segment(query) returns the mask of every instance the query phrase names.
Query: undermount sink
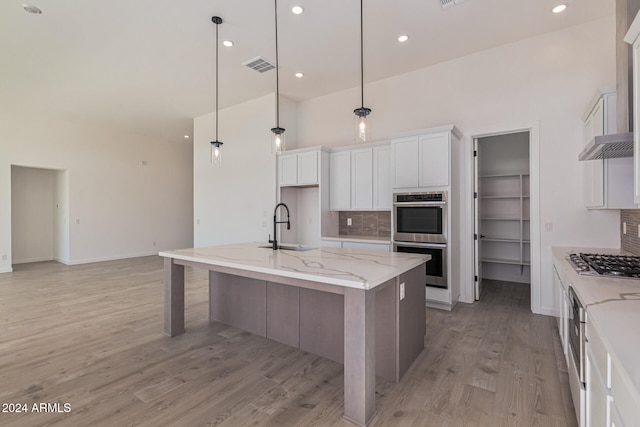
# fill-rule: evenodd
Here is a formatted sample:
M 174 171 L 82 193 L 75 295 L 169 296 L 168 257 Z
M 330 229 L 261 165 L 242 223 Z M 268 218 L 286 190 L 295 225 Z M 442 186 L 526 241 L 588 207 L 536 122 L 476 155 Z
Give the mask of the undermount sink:
M 301 245 L 281 244 L 283 245 L 278 245 L 278 249 L 284 250 L 297 251 L 307 251 L 312 250 L 317 248 L 310 247 L 306 247 Z M 259 248 L 263 248 L 272 249 L 272 245 L 260 245 Z

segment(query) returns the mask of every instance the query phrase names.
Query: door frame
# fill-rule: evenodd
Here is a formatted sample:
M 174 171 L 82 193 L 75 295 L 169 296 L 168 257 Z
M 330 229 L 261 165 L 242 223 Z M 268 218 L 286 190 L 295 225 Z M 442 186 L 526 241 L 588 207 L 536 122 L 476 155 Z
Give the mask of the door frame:
M 470 132 L 465 136 L 464 144 L 465 170 L 470 172 L 466 182 L 467 191 L 463 191 L 467 202 L 461 206 L 467 214 L 465 228 L 469 231 L 465 234 L 471 238 L 467 242 L 463 242 L 464 254 L 468 280 L 463 282 L 461 301 L 474 302 L 475 243 L 473 239 L 473 232 L 475 225 L 474 200 L 473 196 L 474 188 L 475 171 L 473 167 L 473 160 L 474 140 L 480 138 L 514 133 L 529 132 L 530 198 L 530 245 L 531 251 L 530 255 L 531 285 L 531 310 L 535 313 L 540 313 L 542 288 L 541 275 L 541 262 L 540 205 L 540 122 L 532 122 L 519 125 L 508 125 Z

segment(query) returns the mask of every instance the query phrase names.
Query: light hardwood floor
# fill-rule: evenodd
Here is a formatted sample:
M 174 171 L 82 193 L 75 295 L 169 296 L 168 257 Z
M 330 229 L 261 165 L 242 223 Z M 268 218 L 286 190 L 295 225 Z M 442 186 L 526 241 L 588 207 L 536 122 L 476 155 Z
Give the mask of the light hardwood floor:
M 13 273 L 0 274 L 0 403 L 27 403 L 29 413 L 0 413 L 1 426 L 246 426 L 352 426 L 342 419 L 342 365 L 217 323 L 207 323 L 207 272 L 186 268 L 186 334 L 171 339 L 162 335 L 162 260 L 157 256 L 74 266 L 66 266 L 52 262 L 16 265 Z M 529 313 L 529 286 L 488 280 L 480 304 L 458 304 L 452 312 L 427 310 L 426 348 L 400 384 L 378 381 L 376 392 L 378 413 L 370 426 L 575 426 L 565 363 L 557 362 L 560 346 L 554 319 Z M 30 413 L 33 403 L 70 403 L 70 413 Z

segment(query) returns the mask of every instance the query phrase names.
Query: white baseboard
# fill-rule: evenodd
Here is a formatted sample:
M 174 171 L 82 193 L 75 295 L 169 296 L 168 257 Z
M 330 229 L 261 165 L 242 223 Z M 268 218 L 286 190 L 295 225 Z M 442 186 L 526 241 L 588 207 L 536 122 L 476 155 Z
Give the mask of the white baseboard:
M 97 262 L 110 261 L 124 259 L 141 257 L 148 256 L 157 255 L 159 251 L 155 251 L 151 252 L 146 252 L 133 254 L 117 255 L 105 257 L 89 258 L 86 259 L 72 260 L 66 262 L 60 261 L 67 265 L 77 265 Z
M 52 257 L 34 257 L 36 258 L 18 259 L 14 259 L 12 260 L 12 264 L 21 264 L 37 262 L 50 261 L 54 260 L 54 258 Z
M 9 273 L 13 272 L 13 270 L 10 266 L 9 268 L 0 268 L 0 273 Z

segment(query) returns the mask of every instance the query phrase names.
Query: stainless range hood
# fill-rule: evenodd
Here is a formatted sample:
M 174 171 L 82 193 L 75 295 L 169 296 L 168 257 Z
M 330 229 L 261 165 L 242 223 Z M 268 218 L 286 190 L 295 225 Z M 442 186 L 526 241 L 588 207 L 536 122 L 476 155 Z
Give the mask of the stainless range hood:
M 631 132 L 627 133 L 620 133 L 595 137 L 580 153 L 578 158 L 580 161 L 589 160 L 606 159 L 628 157 L 633 157 L 633 140 L 634 134 Z
M 595 137 L 581 152 L 578 157 L 579 161 L 627 157 L 633 157 L 633 118 L 632 89 L 632 47 L 624 41 L 624 37 L 632 21 L 640 8 L 640 0 L 616 0 L 616 90 L 617 102 L 616 106 L 617 114 L 616 127 L 620 133 Z

